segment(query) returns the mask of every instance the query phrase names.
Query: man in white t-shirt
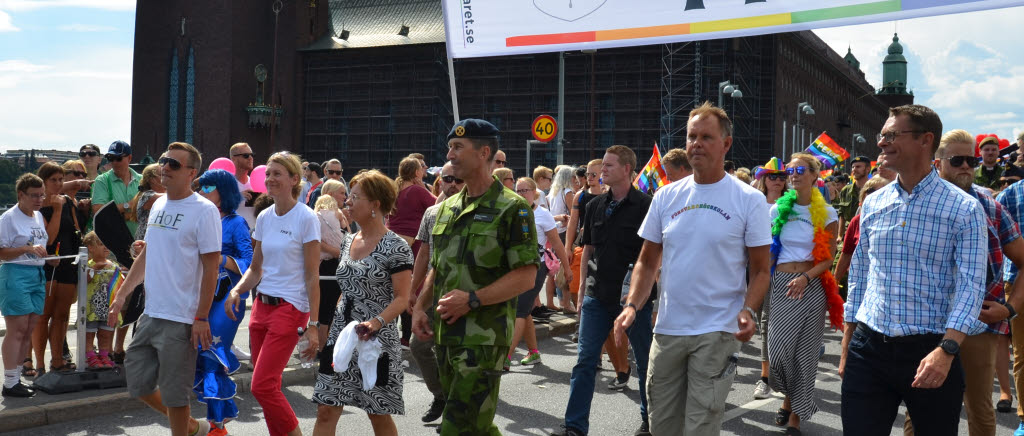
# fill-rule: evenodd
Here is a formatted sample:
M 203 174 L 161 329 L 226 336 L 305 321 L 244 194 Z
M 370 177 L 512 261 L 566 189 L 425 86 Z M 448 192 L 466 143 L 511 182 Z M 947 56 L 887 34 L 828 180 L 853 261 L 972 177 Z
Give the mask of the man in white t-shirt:
M 109 325 L 115 326 L 122 306 L 132 292 L 146 277 L 146 305 L 144 315 L 138 321 L 132 341 L 126 351 L 125 367 L 129 394 L 169 417 L 172 435 L 204 435 L 210 430 L 208 421 L 191 419 L 189 406 L 196 365 L 197 347 L 209 348 L 212 340 L 208 317 L 215 292 L 220 261 L 221 237 L 220 213 L 214 204 L 191 191 L 191 184 L 201 166 L 201 155 L 192 145 L 176 142 L 170 144 L 166 153 L 159 160 L 161 181 L 168 193 L 155 202 L 150 213 L 144 247 L 110 306 Z
M 254 228 L 256 219 L 253 207 L 251 201 L 260 194 L 253 191 L 249 175 L 254 167 L 254 155 L 250 146 L 244 142 L 240 142 L 231 146 L 229 150 L 230 158 L 235 167 L 235 176 L 237 184 L 243 200 L 237 207 L 236 213 L 245 219 L 250 229 Z
M 658 190 L 638 234 L 646 240 L 634 269 L 627 305 L 615 323 L 616 338 L 620 340 L 637 315 L 629 306 L 642 307 L 648 297 L 659 266 L 663 262 L 659 312 L 673 315 L 659 317 L 655 325 L 647 381 L 648 408 L 651 433 L 657 434 L 716 435 L 720 432 L 726 398 L 736 371 L 735 353 L 739 350 L 740 341 L 748 341 L 755 331 L 756 315 L 770 283 L 770 227 L 768 206 L 762 193 L 733 177 L 725 177 L 724 158 L 731 145 L 731 122 L 723 110 L 707 103 L 691 111 L 687 127 L 687 157 L 695 174 Z M 746 281 L 748 264 L 750 274 L 749 286 Z

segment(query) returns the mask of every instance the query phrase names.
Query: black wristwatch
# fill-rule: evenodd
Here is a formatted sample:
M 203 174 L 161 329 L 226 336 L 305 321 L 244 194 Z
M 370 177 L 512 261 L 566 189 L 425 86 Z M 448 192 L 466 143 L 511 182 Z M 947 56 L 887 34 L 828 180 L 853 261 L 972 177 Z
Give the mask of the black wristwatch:
M 480 307 L 481 303 L 477 296 L 476 297 L 475 292 L 469 292 L 469 299 L 468 304 L 471 310 L 474 310 Z
M 955 340 L 949 339 L 945 339 L 940 342 L 939 347 L 948 354 L 955 356 L 959 353 L 960 349 L 960 345 Z
M 1009 320 L 1012 320 L 1018 315 L 1016 311 L 1012 305 L 1007 302 L 1003 304 L 1005 308 L 1009 311 L 1009 316 L 1005 319 Z

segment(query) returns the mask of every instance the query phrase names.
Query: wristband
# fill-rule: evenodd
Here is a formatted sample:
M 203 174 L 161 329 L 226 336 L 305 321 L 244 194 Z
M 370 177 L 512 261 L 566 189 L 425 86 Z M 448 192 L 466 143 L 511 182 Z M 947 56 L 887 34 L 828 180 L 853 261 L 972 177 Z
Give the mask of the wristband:
M 800 274 L 804 277 L 808 284 L 809 284 L 810 279 L 809 275 L 805 272 L 801 272 Z
M 622 308 L 631 308 L 636 312 L 638 311 L 637 307 L 632 303 L 628 303 Z
M 756 313 L 753 309 L 748 306 L 744 306 L 742 310 L 749 312 L 753 321 L 755 322 L 755 325 L 758 321 L 758 317 Z
M 380 323 L 381 327 L 381 330 L 386 324 L 384 318 L 379 315 L 377 316 L 375 316 L 374 319 L 378 321 Z
M 201 318 L 197 317 L 193 319 L 196 321 L 208 322 L 208 318 Z

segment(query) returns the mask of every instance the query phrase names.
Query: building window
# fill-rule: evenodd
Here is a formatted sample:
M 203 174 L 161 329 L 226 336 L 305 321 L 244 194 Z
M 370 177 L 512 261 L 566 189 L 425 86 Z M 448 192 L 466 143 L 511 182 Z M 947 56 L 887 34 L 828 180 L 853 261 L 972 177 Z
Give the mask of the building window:
M 178 123 L 179 75 L 177 50 L 173 50 L 169 75 L 168 106 L 168 142 L 172 142 L 177 141 L 179 128 Z
M 185 118 L 184 122 L 185 132 L 185 142 L 193 145 L 194 135 L 194 108 L 195 86 L 194 50 L 190 47 L 187 63 L 186 77 L 185 102 Z

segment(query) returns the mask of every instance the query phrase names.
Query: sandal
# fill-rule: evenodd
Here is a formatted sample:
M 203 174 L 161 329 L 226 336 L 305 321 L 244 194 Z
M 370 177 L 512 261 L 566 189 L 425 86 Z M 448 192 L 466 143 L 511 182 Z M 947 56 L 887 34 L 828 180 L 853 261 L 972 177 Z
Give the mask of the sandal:
M 39 375 L 36 369 L 32 365 L 32 361 L 30 358 L 26 358 L 23 362 L 23 366 L 21 371 L 21 375 L 27 377 L 35 377 Z
M 775 419 L 775 425 L 780 426 L 784 426 L 788 423 L 791 412 L 792 411 L 780 408 L 777 412 Z
M 103 362 L 99 355 L 93 354 L 87 356 L 87 363 L 88 369 L 92 370 L 101 369 L 105 369 L 106 367 Z
M 56 367 L 52 365 L 50 365 L 49 370 L 52 372 L 70 372 L 71 370 L 67 365 L 63 365 L 59 367 Z
M 111 353 L 112 360 L 113 360 L 115 364 L 124 364 L 124 361 L 126 353 L 123 351 L 119 352 L 115 351 Z

